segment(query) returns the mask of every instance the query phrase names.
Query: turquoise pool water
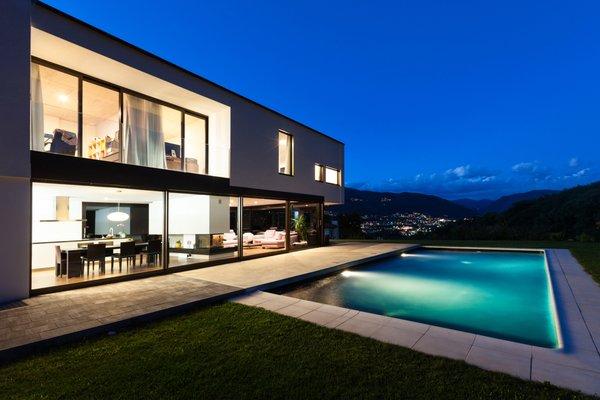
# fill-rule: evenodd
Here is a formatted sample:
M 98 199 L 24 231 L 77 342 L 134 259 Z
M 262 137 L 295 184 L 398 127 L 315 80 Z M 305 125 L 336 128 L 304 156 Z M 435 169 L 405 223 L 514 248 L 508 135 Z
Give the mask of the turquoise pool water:
M 559 343 L 553 300 L 545 259 L 542 253 L 466 251 L 423 249 L 366 264 L 362 268 L 346 270 L 338 274 L 281 291 L 289 296 L 405 319 L 546 347 L 557 347 Z

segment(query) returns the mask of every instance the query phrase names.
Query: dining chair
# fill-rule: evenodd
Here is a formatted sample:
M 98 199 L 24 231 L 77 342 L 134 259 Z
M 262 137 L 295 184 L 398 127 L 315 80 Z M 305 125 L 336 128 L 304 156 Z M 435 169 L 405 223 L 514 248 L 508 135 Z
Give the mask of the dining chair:
M 106 243 L 101 243 L 99 244 L 89 244 L 86 251 L 85 255 L 80 258 L 86 263 L 87 270 L 87 274 L 89 277 L 90 262 L 92 262 L 92 272 L 95 268 L 95 262 L 98 261 L 99 263 L 100 272 L 105 273 Z
M 64 272 L 64 267 L 65 257 L 63 257 L 60 246 L 56 244 L 55 249 L 55 275 L 58 276 L 62 276 Z
M 140 259 L 141 264 L 143 264 L 143 259 L 144 253 L 147 257 L 147 264 L 149 265 L 152 259 L 152 264 L 156 264 L 156 260 L 158 257 L 158 264 L 162 263 L 161 262 L 162 244 L 162 240 L 150 240 L 147 245 L 147 249 L 142 251 Z
M 129 269 L 129 263 L 131 259 L 135 268 L 137 255 L 136 252 L 136 246 L 134 241 L 126 241 L 120 243 L 119 253 L 113 253 L 111 256 L 111 272 L 113 272 L 114 259 L 117 258 L 119 259 L 119 273 L 122 269 L 122 260 L 125 258 L 127 262 L 127 269 Z

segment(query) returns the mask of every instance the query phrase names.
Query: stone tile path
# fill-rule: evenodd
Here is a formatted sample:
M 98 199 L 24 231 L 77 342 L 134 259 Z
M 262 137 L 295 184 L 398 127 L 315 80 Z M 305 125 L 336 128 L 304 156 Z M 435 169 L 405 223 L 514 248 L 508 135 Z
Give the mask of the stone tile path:
M 353 266 L 363 262 L 387 256 L 391 253 L 409 249 L 419 246 L 410 244 L 390 243 L 348 242 L 325 247 L 310 249 L 235 263 L 193 270 L 181 273 L 181 275 L 218 283 L 249 289 L 266 289 L 301 280 L 314 276 Z
M 547 250 L 549 265 L 554 287 L 564 346 L 558 349 L 548 349 L 384 316 L 259 291 L 234 299 L 238 303 L 260 307 L 327 327 L 343 330 L 385 342 L 410 348 L 424 353 L 461 360 L 485 369 L 502 372 L 524 379 L 550 383 L 591 394 L 600 395 L 600 354 L 598 350 L 600 343 L 600 286 L 591 279 L 567 250 Z
M 170 274 L 161 276 L 38 296 L 3 306 L 0 310 L 0 361 L 7 360 L 36 348 L 79 338 L 89 334 L 105 331 L 140 320 L 151 319 L 206 302 L 217 301 L 236 294 L 242 293 L 243 289 L 181 276 L 177 274 Z
M 343 268 L 413 246 L 401 244 L 352 243 L 312 249 L 207 268 L 153 277 L 38 296 L 0 307 L 0 361 L 9 360 L 16 356 L 30 352 L 35 348 L 76 339 L 87 335 L 106 331 L 141 320 L 147 320 L 210 302 L 218 301 L 257 287 L 267 287 L 316 275 Z

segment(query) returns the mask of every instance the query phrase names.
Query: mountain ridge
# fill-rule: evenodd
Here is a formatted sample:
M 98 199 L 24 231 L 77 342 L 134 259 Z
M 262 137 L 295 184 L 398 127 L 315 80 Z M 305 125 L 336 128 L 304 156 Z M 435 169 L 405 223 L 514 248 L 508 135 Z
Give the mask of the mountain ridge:
M 327 209 L 337 214 L 357 213 L 361 215 L 390 215 L 396 213 L 403 213 L 418 212 L 432 216 L 437 217 L 462 218 L 475 216 L 476 212 L 463 206 L 437 196 L 410 192 L 403 192 L 399 193 L 362 190 L 347 187 L 345 190 L 345 203 L 341 205 L 329 206 Z
M 538 200 L 537 199 L 547 195 L 558 193 L 558 190 L 543 189 L 539 190 L 532 190 L 524 192 L 520 192 L 502 196 L 494 200 L 490 199 L 475 200 L 466 198 L 454 200 L 454 202 L 458 204 L 476 211 L 480 215 L 491 212 L 502 212 L 508 210 L 511 206 L 520 201 Z

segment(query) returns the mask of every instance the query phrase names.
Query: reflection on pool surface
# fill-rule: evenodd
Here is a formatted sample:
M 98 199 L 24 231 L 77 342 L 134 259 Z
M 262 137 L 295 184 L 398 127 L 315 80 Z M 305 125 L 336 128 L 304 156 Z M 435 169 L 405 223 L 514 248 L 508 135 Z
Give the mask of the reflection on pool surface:
M 338 274 L 301 285 L 278 291 L 289 296 L 400 318 L 546 347 L 557 347 L 559 342 L 552 294 L 544 255 L 540 252 L 460 251 L 428 249 L 421 249 L 415 251 L 369 263 L 358 269 L 346 270 Z

